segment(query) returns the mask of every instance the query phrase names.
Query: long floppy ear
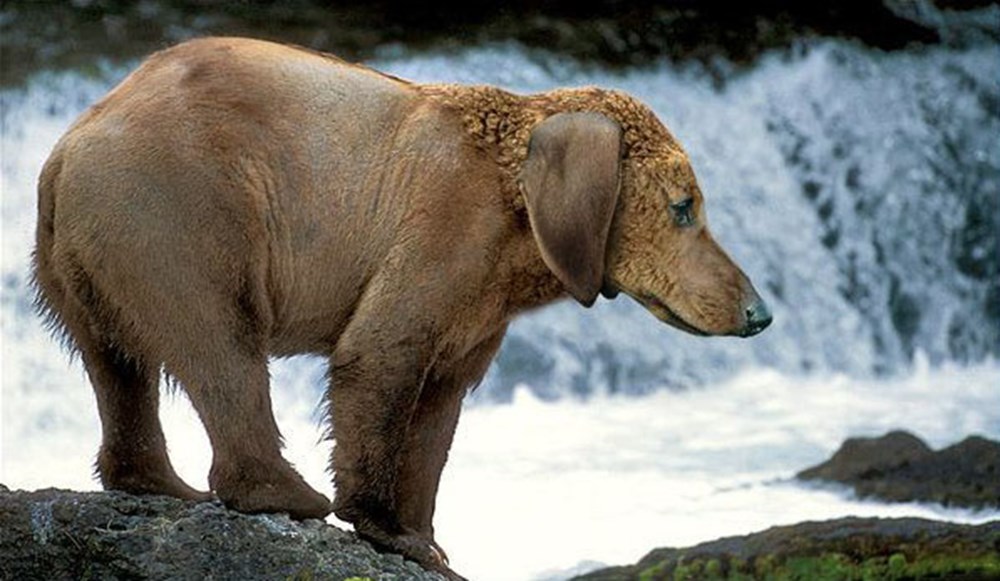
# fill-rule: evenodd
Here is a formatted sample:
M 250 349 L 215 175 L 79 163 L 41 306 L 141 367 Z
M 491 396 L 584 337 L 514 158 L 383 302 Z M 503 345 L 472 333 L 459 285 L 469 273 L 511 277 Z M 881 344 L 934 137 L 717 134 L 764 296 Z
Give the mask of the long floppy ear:
M 602 287 L 608 234 L 618 198 L 621 139 L 621 127 L 604 115 L 588 112 L 556 113 L 537 125 L 531 133 L 528 156 L 523 165 L 520 180 L 531 227 L 545 263 L 577 301 L 586 306 L 592 305 Z

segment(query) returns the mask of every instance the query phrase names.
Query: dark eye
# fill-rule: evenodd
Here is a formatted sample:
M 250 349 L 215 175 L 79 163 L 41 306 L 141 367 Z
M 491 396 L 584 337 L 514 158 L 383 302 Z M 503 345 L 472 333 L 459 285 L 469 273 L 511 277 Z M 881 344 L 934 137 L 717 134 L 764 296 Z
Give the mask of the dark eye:
M 693 209 L 693 198 L 689 198 L 670 205 L 671 212 L 677 225 L 683 227 L 691 226 L 694 222 Z

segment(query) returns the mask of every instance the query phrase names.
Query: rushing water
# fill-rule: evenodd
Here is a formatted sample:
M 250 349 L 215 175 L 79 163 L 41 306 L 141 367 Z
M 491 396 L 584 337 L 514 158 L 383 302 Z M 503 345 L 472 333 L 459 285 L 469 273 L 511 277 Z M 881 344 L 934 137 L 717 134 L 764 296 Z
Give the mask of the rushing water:
M 498 84 L 521 93 L 583 83 L 625 89 L 649 103 L 687 148 L 707 199 L 710 226 L 772 305 L 776 323 L 752 340 L 694 338 L 665 327 L 624 296 L 586 310 L 567 302 L 524 317 L 512 327 L 503 349 L 465 414 L 442 488 L 437 529 L 458 570 L 478 579 L 528 578 L 590 558 L 611 562 L 633 560 L 654 545 L 689 543 L 797 520 L 853 514 L 922 514 L 964 521 L 992 517 L 933 507 L 855 502 L 841 491 L 804 488 L 785 479 L 831 452 L 844 437 L 908 427 L 940 446 L 974 433 L 1000 438 L 1000 212 L 1000 56 L 994 44 L 885 54 L 844 42 L 827 42 L 793 55 L 768 55 L 752 69 L 718 81 L 695 67 L 676 69 L 665 65 L 614 73 L 503 45 L 443 54 L 385 53 L 373 66 L 415 80 Z M 2 91 L 2 372 L 0 481 L 10 486 L 95 488 L 89 469 L 99 438 L 96 411 L 79 362 L 70 363 L 32 314 L 27 281 L 35 212 L 34 181 L 49 149 L 73 119 L 128 71 L 107 65 L 85 73 L 39 73 L 23 87 Z M 290 440 L 289 455 L 317 487 L 327 490 L 313 409 L 323 385 L 323 362 L 297 357 L 272 365 L 279 422 Z M 203 488 L 209 451 L 184 398 L 174 398 L 166 406 L 168 437 L 180 471 Z

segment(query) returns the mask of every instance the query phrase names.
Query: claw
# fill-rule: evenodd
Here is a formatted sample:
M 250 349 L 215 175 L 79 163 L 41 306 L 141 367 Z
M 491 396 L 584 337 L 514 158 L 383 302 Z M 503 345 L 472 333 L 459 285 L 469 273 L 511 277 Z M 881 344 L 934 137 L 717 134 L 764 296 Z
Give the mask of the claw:
M 449 568 L 449 562 L 447 554 L 436 542 L 422 535 L 412 532 L 401 534 L 389 534 L 377 527 L 356 524 L 355 529 L 359 535 L 373 543 L 379 549 L 396 553 L 416 562 L 426 569 L 440 573 L 450 581 L 466 581 L 464 577 L 459 575 Z
M 443 565 L 447 566 L 450 564 L 449 559 L 447 555 L 443 549 L 435 541 L 431 540 L 430 543 L 430 548 L 434 555 Z

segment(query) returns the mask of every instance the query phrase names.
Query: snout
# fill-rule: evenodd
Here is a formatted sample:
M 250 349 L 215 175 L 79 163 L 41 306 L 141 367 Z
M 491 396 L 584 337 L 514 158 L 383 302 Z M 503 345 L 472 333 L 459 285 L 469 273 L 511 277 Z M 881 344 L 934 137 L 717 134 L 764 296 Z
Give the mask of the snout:
M 744 315 L 746 320 L 743 327 L 739 334 L 742 337 L 750 337 L 758 334 L 770 325 L 772 321 L 772 314 L 764 301 L 758 297 L 745 309 Z

